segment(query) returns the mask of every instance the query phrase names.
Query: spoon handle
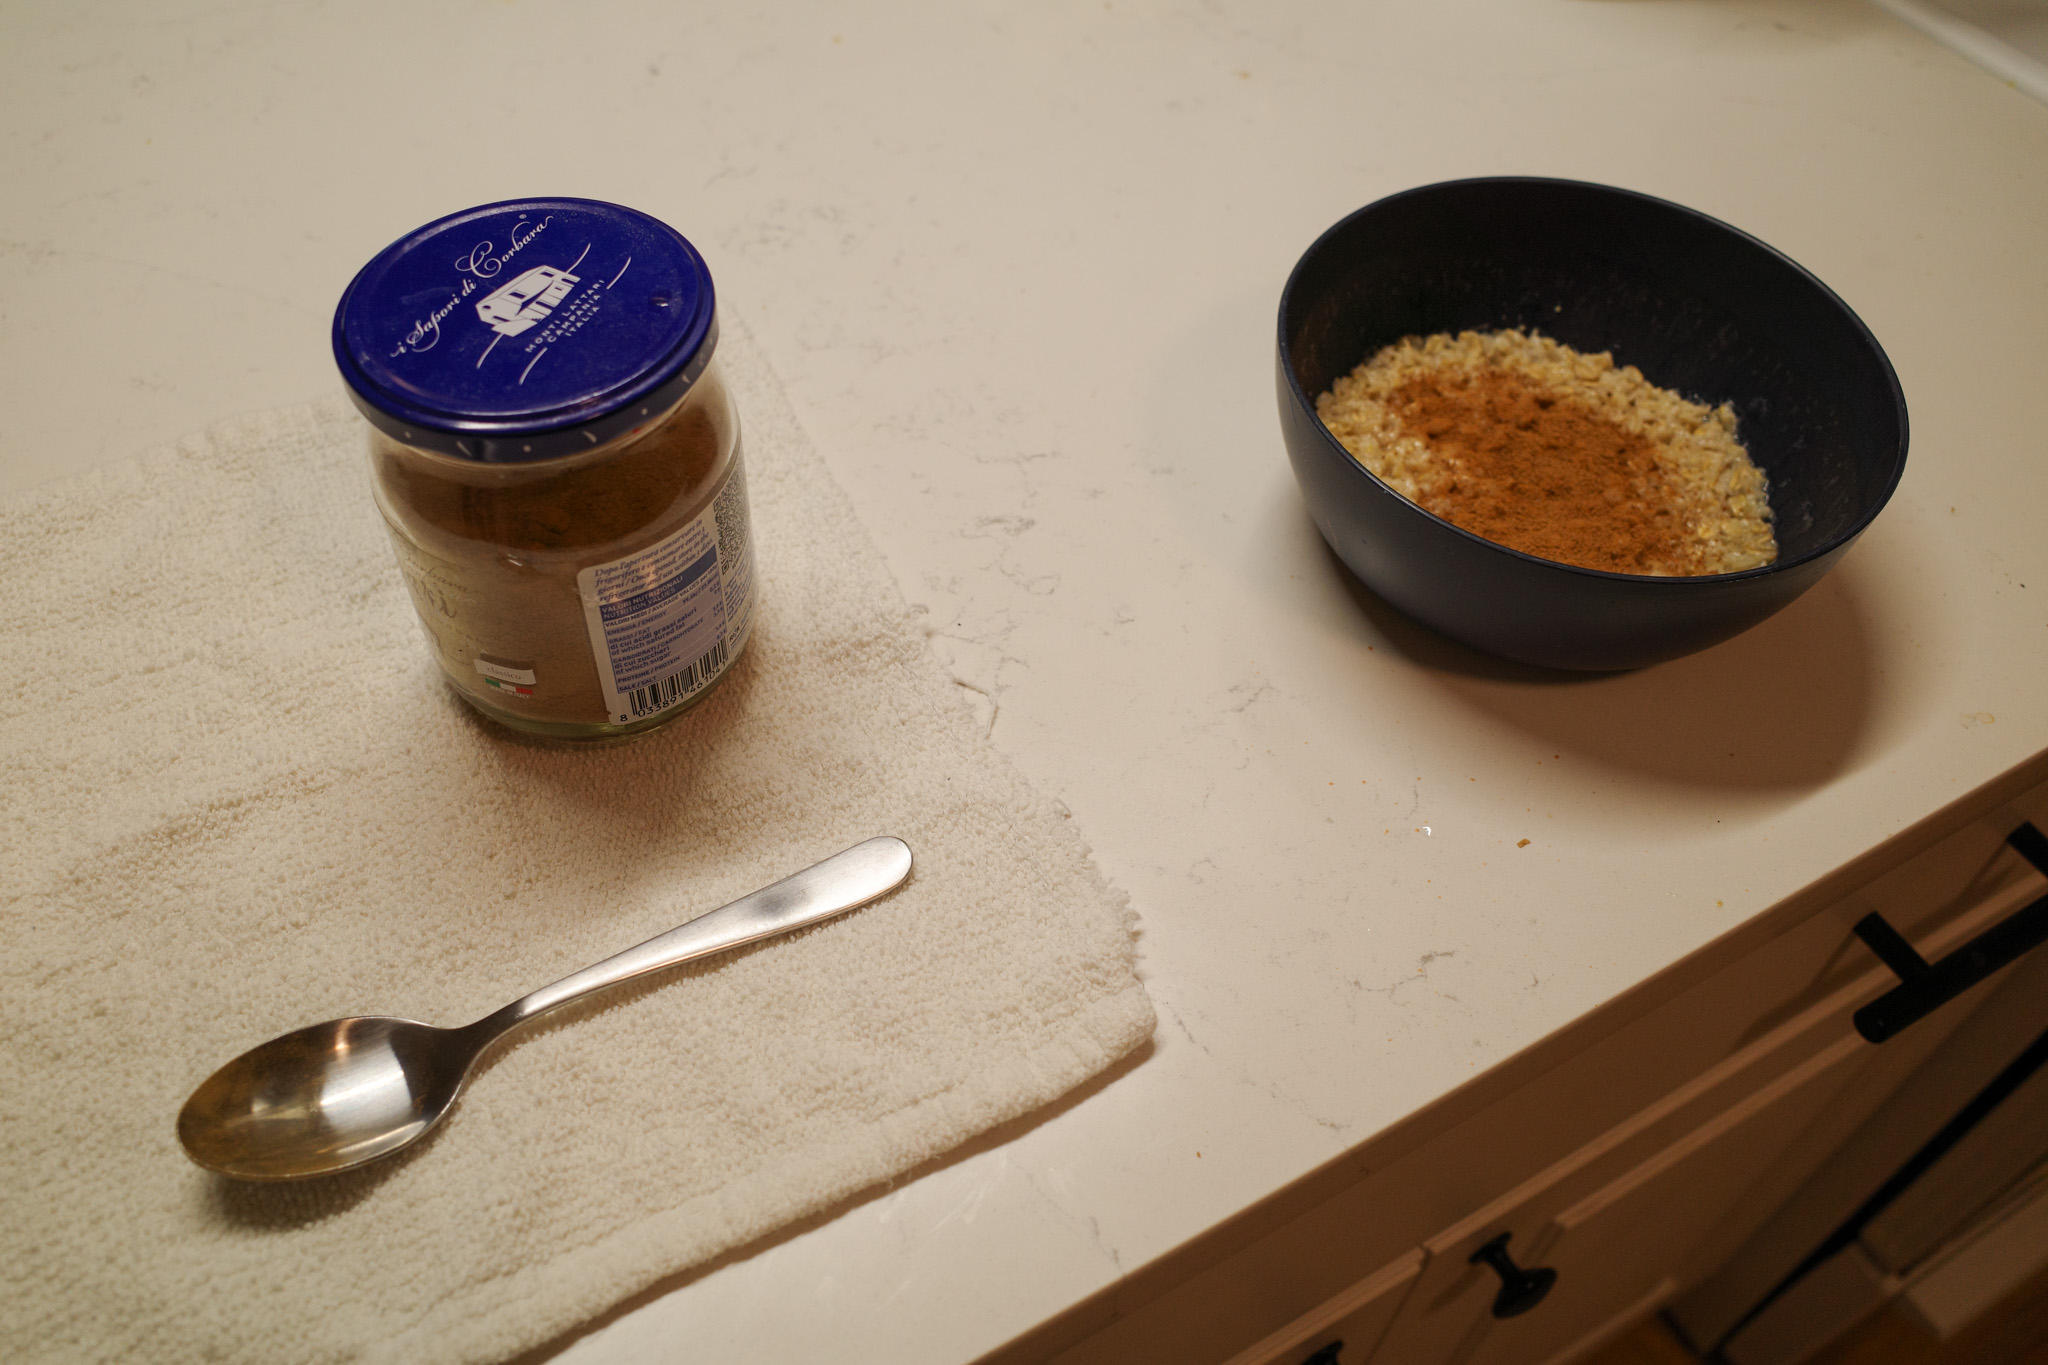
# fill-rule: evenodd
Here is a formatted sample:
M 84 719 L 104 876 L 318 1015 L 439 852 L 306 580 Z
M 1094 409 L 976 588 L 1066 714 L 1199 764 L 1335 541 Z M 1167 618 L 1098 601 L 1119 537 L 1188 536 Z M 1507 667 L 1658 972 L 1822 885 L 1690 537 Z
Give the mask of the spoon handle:
M 578 998 L 635 977 L 816 923 L 866 904 L 901 884 L 912 868 L 909 846 L 896 837 L 882 836 L 865 841 L 775 883 L 542 988 L 478 1022 L 494 1035 Z

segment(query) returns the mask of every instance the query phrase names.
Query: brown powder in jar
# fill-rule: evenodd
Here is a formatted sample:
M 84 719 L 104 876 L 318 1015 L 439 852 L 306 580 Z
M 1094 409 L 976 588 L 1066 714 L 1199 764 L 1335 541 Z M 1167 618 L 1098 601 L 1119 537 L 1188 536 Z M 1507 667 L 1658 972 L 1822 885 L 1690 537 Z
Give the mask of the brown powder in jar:
M 1633 366 L 1617 366 L 1609 353 L 1581 353 L 1539 333 L 1507 330 L 1407 337 L 1377 352 L 1317 399 L 1317 416 L 1354 458 L 1399 494 L 1464 529 L 1532 555 L 1601 570 L 1667 576 L 1730 573 L 1770 563 L 1778 557 L 1766 479 L 1736 438 L 1736 415 L 1729 404 L 1709 407 L 1652 384 Z
M 1423 437 L 1439 457 L 1439 473 L 1418 499 L 1421 506 L 1466 530 L 1527 554 L 1584 567 L 1635 574 L 1684 573 L 1690 540 L 1679 493 L 1660 465 L 1653 444 L 1575 399 L 1559 396 L 1511 370 L 1419 372 L 1395 388 L 1389 403 L 1407 429 Z
M 424 456 L 373 432 L 373 470 L 408 588 L 447 670 L 494 706 L 545 722 L 605 722 L 608 714 L 577 579 L 580 569 L 616 560 L 660 541 L 702 508 L 719 461 L 725 399 L 714 383 L 696 389 L 681 410 L 632 443 L 596 462 L 563 459 L 553 471 L 542 465 L 467 465 L 448 457 Z M 476 660 L 535 674 L 531 697 L 489 689 L 476 667 Z

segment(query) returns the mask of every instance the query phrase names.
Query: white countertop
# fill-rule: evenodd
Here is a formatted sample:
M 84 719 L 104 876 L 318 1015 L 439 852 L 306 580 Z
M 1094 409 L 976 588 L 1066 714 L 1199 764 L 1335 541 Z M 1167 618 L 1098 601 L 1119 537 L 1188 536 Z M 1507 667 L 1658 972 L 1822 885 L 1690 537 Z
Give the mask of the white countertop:
M 826 1219 L 636 1301 L 560 1353 L 576 1365 L 673 1358 L 960 1363 L 993 1348 L 1281 1187 L 2048 745 L 2048 436 L 2033 401 L 2048 363 L 2048 110 L 1861 2 L 1462 0 L 1457 3 L 944 5 L 199 4 L 15 6 L 0 14 L 0 492 L 114 459 L 230 414 L 335 392 L 327 320 L 348 276 L 401 230 L 468 204 L 533 192 L 616 198 L 671 220 L 705 251 L 730 310 L 752 329 L 1001 748 L 1062 801 L 1143 916 L 1144 971 L 1163 1020 L 1152 1050 L 1083 1095 Z M 1562 175 L 1626 185 L 1707 210 L 1776 244 L 1842 293 L 1889 349 L 1912 408 L 1912 456 L 1895 502 L 1831 578 L 1774 620 L 1707 654 L 1628 676 L 1572 681 L 1496 664 L 1420 632 L 1362 594 L 1322 546 L 1296 495 L 1275 422 L 1271 356 L 1278 290 L 1300 249 L 1344 212 L 1411 184 L 1488 172 Z

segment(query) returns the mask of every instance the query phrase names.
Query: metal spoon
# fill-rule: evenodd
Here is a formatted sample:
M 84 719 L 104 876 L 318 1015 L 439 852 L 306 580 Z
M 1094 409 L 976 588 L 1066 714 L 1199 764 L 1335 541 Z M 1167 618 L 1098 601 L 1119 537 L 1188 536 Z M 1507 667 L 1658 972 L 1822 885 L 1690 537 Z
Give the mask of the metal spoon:
M 897 887 L 911 870 L 911 852 L 900 838 L 876 837 L 524 997 L 466 1027 L 445 1029 L 387 1016 L 354 1016 L 294 1031 L 246 1052 L 217 1071 L 195 1090 L 178 1116 L 178 1136 L 188 1156 L 202 1167 L 244 1180 L 273 1181 L 339 1172 L 391 1154 L 419 1139 L 447 1113 L 480 1055 L 499 1038 L 551 1009 L 634 977 L 812 924 L 861 906 Z

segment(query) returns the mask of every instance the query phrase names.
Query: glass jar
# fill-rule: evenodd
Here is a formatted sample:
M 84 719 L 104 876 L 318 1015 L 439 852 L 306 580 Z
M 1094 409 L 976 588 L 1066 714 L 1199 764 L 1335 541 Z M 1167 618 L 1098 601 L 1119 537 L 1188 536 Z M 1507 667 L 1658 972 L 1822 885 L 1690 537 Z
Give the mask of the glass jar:
M 355 278 L 336 312 L 335 352 L 356 403 L 369 420 L 373 491 L 429 644 L 450 684 L 477 711 L 516 729 L 568 740 L 635 734 L 674 719 L 722 681 L 745 646 L 753 616 L 752 550 L 737 417 L 715 362 L 716 318 L 710 274 L 688 241 L 647 215 L 596 201 L 551 198 L 488 205 L 432 223 L 387 248 Z

